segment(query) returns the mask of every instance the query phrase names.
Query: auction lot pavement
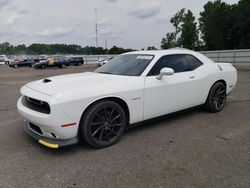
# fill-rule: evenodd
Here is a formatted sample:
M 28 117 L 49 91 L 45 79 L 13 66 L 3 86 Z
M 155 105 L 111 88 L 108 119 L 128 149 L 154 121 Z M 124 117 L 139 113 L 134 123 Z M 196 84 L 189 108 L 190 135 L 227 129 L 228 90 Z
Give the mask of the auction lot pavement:
M 156 121 L 146 123 L 126 131 L 118 143 L 111 147 L 99 150 L 94 149 L 83 143 L 72 147 L 54 150 L 41 146 L 23 132 L 24 121 L 19 115 L 16 108 L 16 102 L 19 96 L 19 88 L 27 82 L 56 75 L 94 70 L 94 66 L 69 67 L 65 69 L 58 69 L 34 70 L 30 68 L 20 68 L 16 69 L 0 66 L 0 187 L 186 187 L 250 187 L 250 66 L 240 66 L 238 74 L 238 85 L 228 99 L 227 104 L 222 112 L 215 114 L 206 113 L 201 110 L 195 110 Z

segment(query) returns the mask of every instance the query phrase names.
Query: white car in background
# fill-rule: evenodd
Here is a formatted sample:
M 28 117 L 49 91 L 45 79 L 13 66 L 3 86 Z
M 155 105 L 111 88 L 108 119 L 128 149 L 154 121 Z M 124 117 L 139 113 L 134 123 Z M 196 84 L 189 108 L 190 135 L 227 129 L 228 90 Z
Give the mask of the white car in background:
M 108 57 L 104 59 L 98 59 L 97 62 L 97 66 L 99 67 L 107 63 L 112 59 L 114 58 L 112 57 Z
M 200 105 L 207 111 L 215 113 L 221 111 L 225 105 L 227 96 L 232 91 L 236 84 L 237 80 L 237 71 L 230 63 L 216 63 L 199 53 L 184 49 L 171 49 L 160 51 L 139 51 L 127 53 L 117 56 L 108 63 L 100 67 L 94 72 L 88 72 L 58 76 L 32 82 L 27 84 L 21 88 L 21 97 L 18 101 L 17 106 L 20 113 L 26 120 L 25 131 L 34 138 L 44 145 L 52 148 L 56 148 L 74 144 L 78 142 L 80 138 L 84 139 L 87 143 L 96 148 L 101 148 L 109 146 L 115 143 L 122 135 L 126 127 L 132 124 L 146 120 Z
M 6 55 L 0 55 L 0 65 L 7 65 L 11 63 L 12 63 L 13 60 L 9 59 Z

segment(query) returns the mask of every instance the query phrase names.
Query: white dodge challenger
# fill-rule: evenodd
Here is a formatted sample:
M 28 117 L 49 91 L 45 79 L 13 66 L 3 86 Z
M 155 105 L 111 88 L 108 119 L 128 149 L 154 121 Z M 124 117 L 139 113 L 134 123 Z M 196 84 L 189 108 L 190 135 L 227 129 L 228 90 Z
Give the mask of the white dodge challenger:
M 199 53 L 184 49 L 171 49 L 160 51 L 139 51 L 127 53 L 118 56 L 99 68 L 94 72 L 89 72 L 52 77 L 32 82 L 25 85 L 21 88 L 21 96 L 17 103 L 18 110 L 28 124 L 24 126 L 26 132 L 40 143 L 48 147 L 55 148 L 71 145 L 77 143 L 81 138 L 93 147 L 100 148 L 106 147 L 115 143 L 121 136 L 128 125 L 182 110 L 197 106 L 202 106 L 205 110 L 213 113 L 221 111 L 225 105 L 227 95 L 232 91 L 236 84 L 237 80 L 237 71 L 230 63 L 216 63 Z

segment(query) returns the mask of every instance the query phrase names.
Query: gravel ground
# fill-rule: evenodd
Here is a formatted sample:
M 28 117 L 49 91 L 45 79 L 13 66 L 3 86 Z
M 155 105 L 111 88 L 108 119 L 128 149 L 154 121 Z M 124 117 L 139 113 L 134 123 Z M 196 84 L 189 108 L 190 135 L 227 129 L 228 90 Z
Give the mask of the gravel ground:
M 20 68 L 16 69 L 0 66 L 0 183 L 0 187 L 144 187 L 242 187 L 250 187 L 250 66 L 238 66 L 238 86 L 228 98 L 227 104 L 222 112 L 215 114 L 206 113 L 201 110 L 194 110 L 168 117 L 155 121 L 144 123 L 139 126 L 129 129 L 123 136 L 118 143 L 111 147 L 99 150 L 94 149 L 83 143 L 71 147 L 54 150 L 41 146 L 23 132 L 23 119 L 18 114 L 16 107 L 16 101 L 20 95 L 19 90 L 22 85 L 30 81 L 57 75 L 95 70 L 93 66 L 70 67 L 63 69 L 34 70 L 30 68 Z

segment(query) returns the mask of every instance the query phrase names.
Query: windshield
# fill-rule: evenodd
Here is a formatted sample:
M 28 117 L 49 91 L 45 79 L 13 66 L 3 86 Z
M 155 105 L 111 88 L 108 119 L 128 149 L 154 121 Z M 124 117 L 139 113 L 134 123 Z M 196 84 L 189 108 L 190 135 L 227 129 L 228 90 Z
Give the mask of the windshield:
M 130 76 L 140 76 L 155 56 L 151 55 L 131 54 L 124 54 L 126 55 L 121 55 L 117 56 L 109 61 L 109 62 L 98 68 L 95 72 L 107 74 L 123 75 Z

